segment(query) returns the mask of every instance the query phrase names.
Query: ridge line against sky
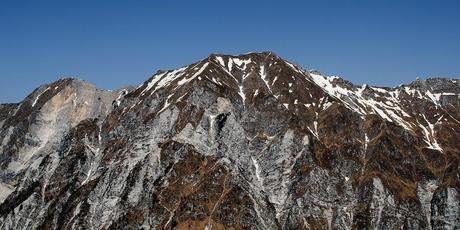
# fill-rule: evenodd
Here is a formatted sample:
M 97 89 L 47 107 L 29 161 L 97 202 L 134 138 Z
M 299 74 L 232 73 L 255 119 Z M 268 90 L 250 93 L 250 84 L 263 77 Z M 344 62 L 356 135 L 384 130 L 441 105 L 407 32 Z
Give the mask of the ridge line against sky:
M 139 85 L 159 69 L 172 69 L 192 63 L 214 53 L 231 54 L 235 55 L 254 51 L 259 52 L 269 50 L 274 52 L 282 58 L 298 64 L 307 69 L 316 69 L 327 75 L 338 75 L 356 84 L 365 84 L 383 86 L 395 86 L 413 81 L 418 77 L 440 76 L 453 78 L 460 77 L 460 24 L 460 1 L 253 1 L 186 1 L 80 1 L 76 2 L 54 1 L 1 1 L 0 9 L 0 103 L 20 101 L 39 85 L 54 81 L 64 76 L 73 76 L 94 84 L 99 88 L 116 89 L 125 85 Z

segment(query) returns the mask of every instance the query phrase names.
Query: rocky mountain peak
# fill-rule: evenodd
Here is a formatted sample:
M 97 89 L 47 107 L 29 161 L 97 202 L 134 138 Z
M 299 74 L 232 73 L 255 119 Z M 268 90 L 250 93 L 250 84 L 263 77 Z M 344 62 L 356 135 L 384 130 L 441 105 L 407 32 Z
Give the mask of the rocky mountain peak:
M 52 83 L 43 85 L 35 90 L 20 103 L 0 106 L 0 125 L 2 128 L 0 131 L 0 139 L 2 144 L 0 148 L 2 155 L 0 165 L 1 169 L 0 177 L 4 178 L 2 190 L 1 200 L 5 199 L 8 194 L 12 192 L 11 184 L 14 184 L 10 175 L 15 175 L 25 170 L 32 164 L 37 164 L 36 160 L 48 154 L 51 148 L 59 144 L 61 140 L 71 128 L 75 127 L 81 122 L 87 119 L 98 119 L 103 120 L 110 111 L 112 107 L 112 103 L 118 95 L 118 93 L 104 90 L 96 89 L 96 87 L 82 80 L 73 78 L 63 78 Z
M 0 227 L 13 229 L 47 228 L 69 229 L 82 228 L 237 229 L 358 229 L 379 228 L 438 229 L 459 227 L 460 155 L 460 118 L 458 80 L 442 79 L 420 80 L 394 88 L 363 85 L 359 86 L 341 78 L 326 76 L 316 71 L 306 71 L 271 52 L 236 55 L 212 54 L 200 61 L 174 70 L 160 71 L 136 88 L 123 89 L 118 92 L 99 90 L 88 83 L 73 79 L 65 79 L 40 87 L 19 104 L 0 105 L 0 192 Z

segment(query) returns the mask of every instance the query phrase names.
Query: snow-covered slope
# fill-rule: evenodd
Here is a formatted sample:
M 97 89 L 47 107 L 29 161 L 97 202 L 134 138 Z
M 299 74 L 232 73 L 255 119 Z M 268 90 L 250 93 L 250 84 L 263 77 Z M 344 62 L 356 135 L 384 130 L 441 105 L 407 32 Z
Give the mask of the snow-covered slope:
M 436 139 L 434 127 L 437 123 L 445 122 L 460 123 L 449 111 L 449 107 L 458 107 L 460 100 L 459 84 L 458 80 L 440 79 L 429 79 L 424 84 L 428 86 L 431 82 L 437 81 L 442 85 L 451 86 L 443 91 L 434 89 L 417 87 L 414 83 L 410 85 L 405 85 L 395 88 L 386 88 L 372 87 L 365 85 L 360 87 L 352 85 L 337 77 L 326 77 L 313 73 L 309 73 L 311 79 L 327 93 L 343 102 L 348 108 L 361 115 L 375 114 L 389 122 L 395 123 L 410 132 L 414 134 L 422 132 L 424 136 L 424 140 L 429 148 L 442 151 Z M 436 114 L 425 114 L 427 109 L 436 110 Z M 419 103 L 424 107 L 420 110 L 415 104 Z M 428 120 L 427 116 L 431 117 Z

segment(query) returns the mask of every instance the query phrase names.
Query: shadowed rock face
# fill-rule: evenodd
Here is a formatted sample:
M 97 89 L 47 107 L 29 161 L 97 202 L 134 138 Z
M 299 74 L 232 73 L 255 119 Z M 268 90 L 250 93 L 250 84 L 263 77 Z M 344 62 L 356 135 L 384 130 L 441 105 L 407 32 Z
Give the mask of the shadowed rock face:
M 0 105 L 1 144 L 0 167 L 0 227 L 7 229 L 45 228 L 50 229 L 110 228 L 115 229 L 291 229 L 454 229 L 460 227 L 459 190 L 460 130 L 459 81 L 439 78 L 417 81 L 394 88 L 359 86 L 337 77 L 324 77 L 320 73 L 305 71 L 270 52 L 234 56 L 214 54 L 203 60 L 176 70 L 160 71 L 137 88 L 118 92 L 103 91 L 79 80 L 65 79 L 39 88 L 20 103 Z

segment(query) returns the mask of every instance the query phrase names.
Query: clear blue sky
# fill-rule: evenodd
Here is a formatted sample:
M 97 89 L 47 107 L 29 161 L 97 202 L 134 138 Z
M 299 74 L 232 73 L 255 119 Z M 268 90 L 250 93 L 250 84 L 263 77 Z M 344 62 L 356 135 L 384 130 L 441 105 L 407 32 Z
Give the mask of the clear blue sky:
M 393 86 L 413 80 L 417 77 L 437 76 L 460 77 L 460 1 L 343 1 L 241 1 L 237 0 L 217 1 L 184 0 L 118 1 L 2 1 L 0 3 L 0 102 L 18 102 L 35 88 L 44 83 L 51 82 L 63 76 L 74 76 L 88 81 L 102 88 L 114 89 L 127 84 L 138 85 L 160 69 L 168 69 L 182 66 L 206 57 L 210 53 L 220 53 L 237 54 L 252 51 L 272 50 L 285 59 L 293 61 L 308 69 L 317 69 L 327 75 L 339 75 L 355 83 Z

